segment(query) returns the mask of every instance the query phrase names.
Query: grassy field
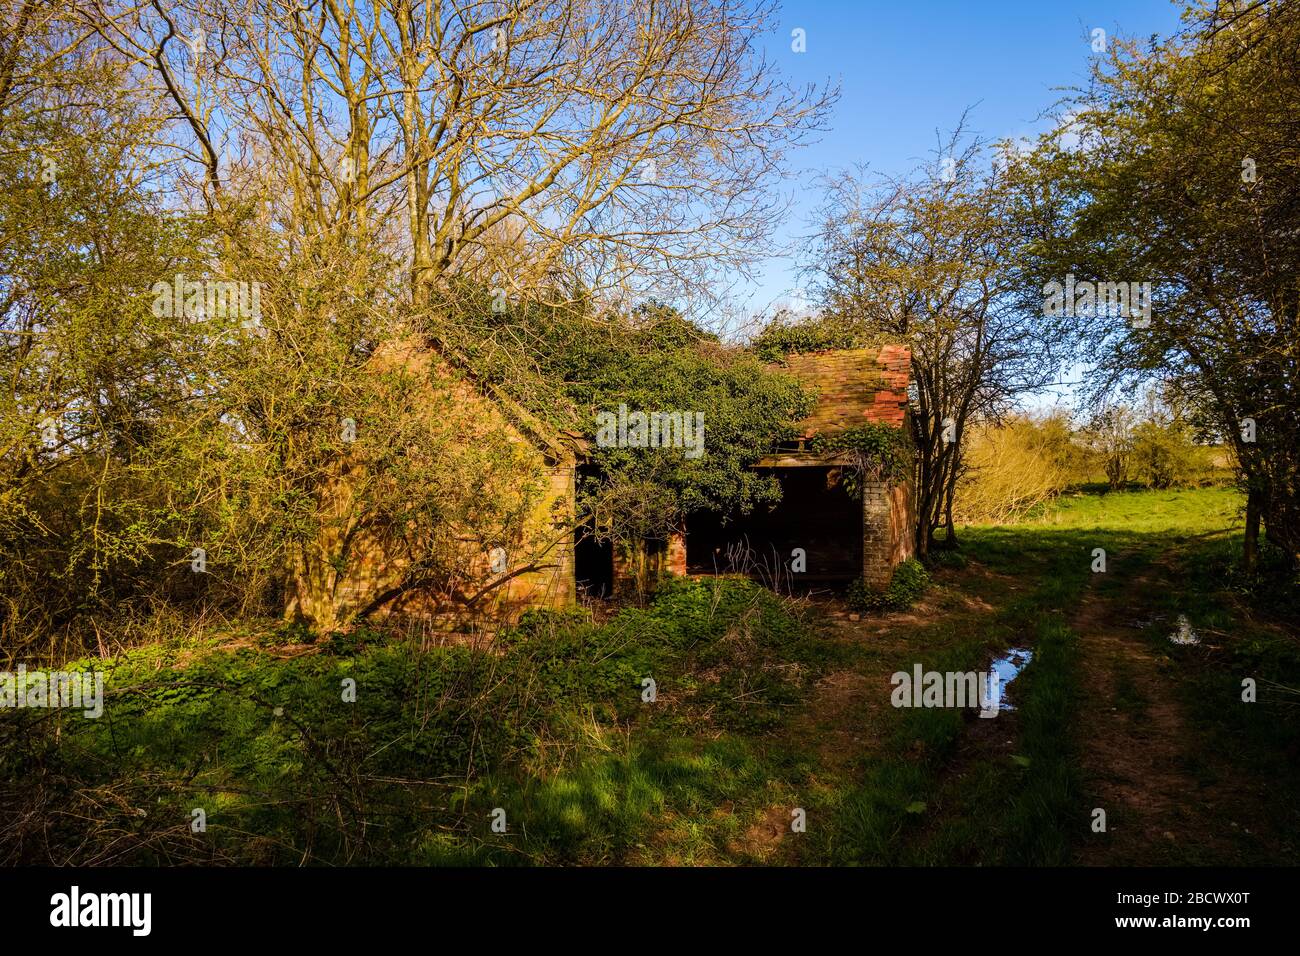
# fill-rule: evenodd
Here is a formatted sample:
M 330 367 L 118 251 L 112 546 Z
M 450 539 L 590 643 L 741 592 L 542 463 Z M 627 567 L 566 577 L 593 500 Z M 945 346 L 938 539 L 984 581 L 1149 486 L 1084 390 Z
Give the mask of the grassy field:
M 58 711 L 9 711 L 0 721 L 0 861 L 33 863 L 516 864 L 998 864 L 1288 862 L 1300 832 L 1297 697 L 1281 688 L 1300 686 L 1294 586 L 1272 568 L 1250 579 L 1235 571 L 1241 499 L 1231 490 L 1069 494 L 1022 525 L 963 529 L 961 552 L 944 556 L 922 601 L 908 611 L 853 618 L 838 599 L 784 599 L 742 581 L 675 582 L 646 609 L 628 608 L 598 626 L 575 615 L 537 615 L 487 653 L 458 646 L 426 647 L 369 629 L 306 646 L 268 622 L 197 631 L 82 665 L 107 670 L 106 715 L 97 721 Z M 910 670 L 981 671 L 1012 648 L 1033 656 L 1007 691 L 1014 708 L 984 720 L 968 709 L 891 707 L 891 673 Z M 1200 638 L 1194 646 L 1170 643 L 1181 615 Z M 1258 702 L 1241 702 L 1244 677 L 1257 681 Z M 1095 548 L 1106 551 L 1106 572 L 1093 572 Z M 1098 808 L 1107 813 L 1104 833 L 1093 828 Z

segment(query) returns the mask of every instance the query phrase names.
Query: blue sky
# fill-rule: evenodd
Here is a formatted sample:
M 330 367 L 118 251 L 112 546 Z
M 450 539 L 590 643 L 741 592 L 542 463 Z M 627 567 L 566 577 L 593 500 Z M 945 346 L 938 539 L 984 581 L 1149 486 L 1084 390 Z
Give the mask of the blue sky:
M 793 155 L 800 177 L 792 185 L 797 203 L 781 239 L 790 240 L 804 234 L 818 197 L 813 184 L 820 171 L 866 162 L 874 172 L 901 173 L 927 158 L 936 143 L 936 131 L 950 131 L 969 107 L 968 127 L 990 140 L 1033 133 L 1042 127 L 1037 118 L 1061 96 L 1060 88 L 1083 83 L 1092 57 L 1090 34 L 1094 28 L 1129 36 L 1167 35 L 1180 29 L 1179 6 L 1166 0 L 920 0 L 893 2 L 862 0 L 786 0 L 780 13 L 781 27 L 770 41 L 769 52 L 792 82 L 839 81 L 843 92 L 820 142 Z M 774 303 L 786 302 L 797 281 L 792 261 L 782 258 L 762 264 L 758 282 L 740 285 L 734 293 L 746 312 L 762 312 Z M 792 53 L 790 35 L 794 28 L 806 30 L 807 52 Z

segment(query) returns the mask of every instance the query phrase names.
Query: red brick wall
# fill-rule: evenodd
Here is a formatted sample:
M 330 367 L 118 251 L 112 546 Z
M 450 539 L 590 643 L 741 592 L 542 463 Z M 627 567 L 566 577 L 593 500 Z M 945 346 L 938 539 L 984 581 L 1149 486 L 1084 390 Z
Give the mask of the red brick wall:
M 687 575 L 687 555 L 685 534 L 679 531 L 671 535 L 667 543 L 667 552 L 665 560 L 665 570 L 670 573 L 683 576 Z
M 882 348 L 876 359 L 884 385 L 874 395 L 872 405 L 866 412 L 867 420 L 892 424 L 900 428 L 904 426 L 908 402 L 907 390 L 910 378 L 910 350 L 905 346 L 887 345 Z

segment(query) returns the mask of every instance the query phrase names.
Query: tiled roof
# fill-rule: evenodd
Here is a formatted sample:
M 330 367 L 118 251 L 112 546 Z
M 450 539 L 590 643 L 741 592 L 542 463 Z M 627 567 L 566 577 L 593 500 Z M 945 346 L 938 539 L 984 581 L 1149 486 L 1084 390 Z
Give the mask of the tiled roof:
M 786 357 L 784 366 L 792 374 L 817 392 L 818 400 L 813 412 L 802 422 L 803 438 L 809 438 L 819 432 L 844 430 L 869 422 L 883 422 L 899 427 L 903 426 L 908 400 L 910 352 L 906 346 L 886 345 L 879 349 L 834 350 L 792 354 Z

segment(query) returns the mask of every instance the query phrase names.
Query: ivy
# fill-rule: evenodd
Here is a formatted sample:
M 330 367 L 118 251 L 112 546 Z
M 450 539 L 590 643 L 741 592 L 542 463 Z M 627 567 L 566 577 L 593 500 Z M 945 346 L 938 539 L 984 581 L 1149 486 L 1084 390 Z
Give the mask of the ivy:
M 902 482 L 910 477 L 913 464 L 912 446 L 905 429 L 887 424 L 874 422 L 841 431 L 819 433 L 811 440 L 810 449 L 816 454 L 846 454 L 850 460 L 845 480 L 845 488 L 852 494 L 859 494 L 863 481 L 881 481 Z
M 829 350 L 871 348 L 885 343 L 882 337 L 856 324 L 837 317 L 819 317 L 792 324 L 776 319 L 768 323 L 753 340 L 750 347 L 756 356 L 765 362 L 778 362 L 790 354 Z
M 872 590 L 860 577 L 850 585 L 847 595 L 848 606 L 854 611 L 896 611 L 909 609 L 930 585 L 930 577 L 924 566 L 915 559 L 907 559 L 894 568 L 888 587 L 882 591 Z
M 650 301 L 622 315 L 598 315 L 584 307 L 517 303 L 506 313 L 493 313 L 483 298 L 478 310 L 461 315 L 442 333 L 456 336 L 456 350 L 471 360 L 475 369 L 538 417 L 587 439 L 587 448 L 576 488 L 579 510 L 595 517 L 597 535 L 611 533 L 624 540 L 663 537 L 677 528 L 684 516 L 703 510 L 742 515 L 780 500 L 780 484 L 770 473 L 751 467 L 776 444 L 796 436 L 798 422 L 812 410 L 815 395 L 790 375 L 767 366 L 747 350 L 727 345 L 667 304 Z M 622 405 L 630 412 L 677 412 L 703 424 L 701 455 L 688 455 L 685 448 L 619 447 L 598 440 L 599 414 L 615 414 Z

